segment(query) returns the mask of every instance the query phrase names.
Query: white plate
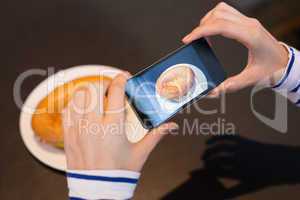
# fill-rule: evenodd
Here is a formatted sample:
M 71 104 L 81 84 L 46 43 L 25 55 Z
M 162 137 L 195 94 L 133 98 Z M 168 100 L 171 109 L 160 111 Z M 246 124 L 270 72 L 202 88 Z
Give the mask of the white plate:
M 113 78 L 117 74 L 121 71 L 112 67 L 97 65 L 86 65 L 84 66 L 79 66 L 70 68 L 59 72 L 49 77 L 38 85 L 30 94 L 27 98 L 22 108 L 20 116 L 20 121 L 19 123 L 21 136 L 26 147 L 33 156 L 46 165 L 55 169 L 62 171 L 66 171 L 66 159 L 64 151 L 47 144 L 41 143 L 34 133 L 31 125 L 32 115 L 39 102 L 57 87 L 72 80 L 83 77 L 97 75 L 101 75 L 108 76 Z M 132 142 L 136 142 L 142 139 L 146 134 L 147 130 L 142 127 L 136 116 L 128 104 L 127 105 L 127 118 L 126 116 L 127 123 L 131 124 L 130 126 L 126 126 L 127 130 L 126 131 L 128 139 Z

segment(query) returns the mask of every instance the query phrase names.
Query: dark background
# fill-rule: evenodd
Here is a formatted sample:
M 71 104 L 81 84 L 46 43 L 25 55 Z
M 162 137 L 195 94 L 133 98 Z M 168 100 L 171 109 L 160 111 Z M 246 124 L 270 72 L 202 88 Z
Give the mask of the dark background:
M 63 174 L 54 171 L 42 165 L 29 154 L 22 142 L 18 127 L 19 114 L 20 110 L 15 104 L 13 98 L 13 85 L 18 75 L 27 70 L 33 68 L 45 69 L 50 66 L 55 67 L 56 71 L 78 65 L 89 64 L 101 64 L 113 66 L 135 73 L 181 45 L 181 38 L 199 23 L 200 18 L 219 2 L 215 0 L 194 0 L 184 1 L 180 0 L 148 1 L 133 0 L 129 1 L 87 0 L 54 0 L 48 1 L 30 0 L 26 1 L 2 1 L 0 9 L 0 27 L 1 99 L 0 131 L 1 135 L 0 150 L 0 199 L 17 200 L 22 199 L 42 200 L 67 199 L 66 181 Z M 210 137 L 201 135 L 195 136 L 169 136 L 165 138 L 151 156 L 144 168 L 140 183 L 137 189 L 135 199 L 159 199 L 189 178 L 189 172 L 202 167 L 201 156 L 205 149 L 204 143 Z M 214 123 L 218 117 L 225 118 L 227 122 L 233 122 L 242 136 L 262 142 L 290 145 L 300 145 L 300 135 L 297 123 L 300 115 L 299 110 L 294 105 L 289 105 L 288 123 L 289 129 L 288 134 L 282 134 L 273 130 L 258 120 L 253 114 L 250 108 L 250 90 L 246 90 L 229 96 L 226 101 L 226 114 L 219 114 L 207 116 L 195 112 L 180 115 L 173 120 L 181 123 L 183 117 L 190 119 L 199 118 L 202 122 Z M 259 18 L 273 34 L 295 46 L 299 45 L 299 15 L 300 5 L 297 0 L 291 1 L 281 1 L 244 1 L 240 4 L 231 1 L 244 12 L 249 15 Z M 217 54 L 229 74 L 239 73 L 246 61 L 247 52 L 244 48 L 235 42 L 219 38 L 213 38 L 213 44 Z M 300 186 L 284 184 L 276 187 L 271 185 L 263 189 L 239 196 L 235 199 L 299 199 L 300 191 Z M 272 116 L 274 99 L 271 91 L 265 91 L 257 97 L 255 104 L 256 108 L 267 115 Z M 22 90 L 24 99 L 36 85 L 46 77 L 35 76 L 29 79 L 24 83 Z M 213 108 L 219 105 L 218 100 L 203 100 L 198 104 L 205 109 Z M 188 199 L 213 199 L 202 195 L 200 189 L 198 195 Z M 233 181 L 223 180 L 225 186 L 231 185 Z M 252 154 L 248 159 L 253 159 L 255 164 L 259 166 L 255 161 L 256 154 Z M 288 166 L 294 166 L 289 162 Z

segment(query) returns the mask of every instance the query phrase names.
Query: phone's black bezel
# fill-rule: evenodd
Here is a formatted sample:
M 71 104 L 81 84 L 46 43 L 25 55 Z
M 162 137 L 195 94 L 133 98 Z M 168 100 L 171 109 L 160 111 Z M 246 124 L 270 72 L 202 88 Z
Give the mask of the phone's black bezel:
M 142 112 L 141 114 L 139 111 L 137 111 L 134 105 L 132 105 L 131 101 L 132 100 L 128 101 L 131 107 L 137 116 L 143 127 L 148 130 L 155 128 L 167 121 L 173 117 L 179 112 L 186 108 L 187 106 L 192 104 L 198 101 L 206 96 L 213 88 L 210 88 L 205 91 L 179 108 L 171 115 L 166 119 L 160 123 L 156 126 L 153 126 L 151 122 L 151 124 L 146 124 L 145 121 L 145 117 L 143 120 L 141 117 Z M 208 43 L 206 39 L 202 38 L 199 39 L 194 41 L 189 44 L 183 45 L 180 47 L 169 53 L 165 56 L 160 59 L 149 66 L 140 71 L 133 76 L 128 80 L 133 79 L 141 74 L 145 71 L 157 64 L 165 60 L 174 54 L 189 46 L 191 46 L 200 41 L 201 39 L 209 48 L 209 49 L 214 56 L 215 56 L 215 54 L 213 50 Z M 125 89 L 125 94 L 128 100 L 129 99 L 130 99 L 129 95 L 128 95 L 126 90 Z M 225 71 L 223 71 L 224 73 L 224 79 L 227 76 Z M 217 85 L 214 86 L 217 87 L 220 83 Z

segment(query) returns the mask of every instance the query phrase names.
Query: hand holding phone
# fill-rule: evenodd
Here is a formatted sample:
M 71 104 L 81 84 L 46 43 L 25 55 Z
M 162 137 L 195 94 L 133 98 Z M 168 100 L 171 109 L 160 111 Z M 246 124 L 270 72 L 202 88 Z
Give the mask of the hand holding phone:
M 131 105 L 136 113 L 142 124 L 147 129 L 151 129 L 158 126 L 166 121 L 186 106 L 206 95 L 210 91 L 224 81 L 226 77 L 225 73 L 219 62 L 205 39 L 202 38 L 180 48 L 137 74 L 127 81 L 125 92 Z

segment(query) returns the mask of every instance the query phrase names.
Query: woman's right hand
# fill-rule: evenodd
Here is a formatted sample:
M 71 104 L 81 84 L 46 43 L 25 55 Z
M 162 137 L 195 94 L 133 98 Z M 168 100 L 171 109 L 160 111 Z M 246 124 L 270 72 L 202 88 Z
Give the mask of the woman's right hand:
M 256 85 L 257 84 L 264 80 L 269 80 L 271 85 L 279 81 L 283 74 L 289 58 L 288 50 L 273 37 L 260 23 L 257 19 L 247 17 L 232 7 L 223 2 L 219 4 L 202 19 L 198 27 L 197 27 L 183 39 L 183 42 L 187 44 L 199 38 L 217 35 L 221 35 L 228 38 L 233 39 L 241 43 L 248 48 L 248 61 L 247 65 L 241 73 L 227 79 L 210 93 L 209 97 L 216 97 L 223 92 L 234 92 L 250 86 Z

